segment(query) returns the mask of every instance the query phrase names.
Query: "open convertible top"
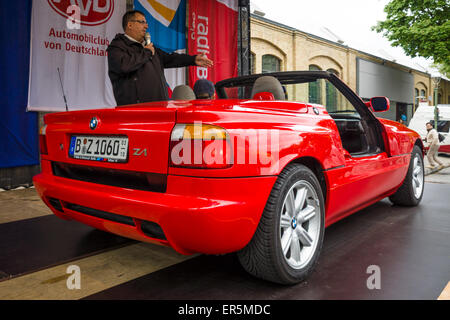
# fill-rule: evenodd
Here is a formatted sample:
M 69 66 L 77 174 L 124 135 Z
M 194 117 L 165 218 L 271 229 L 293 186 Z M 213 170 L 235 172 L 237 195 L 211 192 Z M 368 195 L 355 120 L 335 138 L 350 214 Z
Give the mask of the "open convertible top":
M 225 88 L 240 87 L 251 87 L 258 78 L 262 76 L 272 76 L 278 79 L 282 85 L 305 83 L 314 81 L 318 79 L 329 79 L 337 76 L 327 71 L 287 71 L 283 72 L 277 72 L 271 73 L 257 74 L 242 76 L 227 79 L 217 82 L 215 86 L 219 98 L 228 98 L 225 92 Z

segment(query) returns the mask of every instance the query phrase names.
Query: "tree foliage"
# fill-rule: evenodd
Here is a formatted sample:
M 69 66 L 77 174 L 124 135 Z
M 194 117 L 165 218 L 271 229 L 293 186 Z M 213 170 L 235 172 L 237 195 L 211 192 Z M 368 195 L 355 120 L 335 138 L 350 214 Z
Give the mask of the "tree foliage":
M 449 70 L 450 64 L 450 0 L 392 0 L 386 6 L 384 10 L 387 14 L 386 21 L 380 21 L 373 29 L 385 36 L 393 45 L 402 47 L 406 54 L 412 57 L 421 56 L 427 58 L 432 58 L 437 65 L 440 65 L 442 70 Z

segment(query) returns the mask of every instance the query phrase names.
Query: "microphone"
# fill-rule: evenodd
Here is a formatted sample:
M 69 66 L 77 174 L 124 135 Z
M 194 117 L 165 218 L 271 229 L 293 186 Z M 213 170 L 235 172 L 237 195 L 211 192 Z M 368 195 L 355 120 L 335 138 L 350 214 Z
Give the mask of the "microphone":
M 145 38 L 145 46 L 149 45 L 151 42 L 151 37 L 149 33 L 147 32 L 146 31 Z

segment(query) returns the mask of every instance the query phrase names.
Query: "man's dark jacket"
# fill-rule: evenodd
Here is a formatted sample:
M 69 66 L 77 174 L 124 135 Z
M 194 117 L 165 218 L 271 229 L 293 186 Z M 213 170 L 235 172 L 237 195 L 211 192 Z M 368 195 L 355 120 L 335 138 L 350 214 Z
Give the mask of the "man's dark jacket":
M 164 68 L 182 67 L 186 66 L 195 65 L 195 56 L 173 53 L 169 54 L 156 47 L 154 56 L 150 50 L 146 49 L 140 44 L 129 39 L 123 34 L 117 34 L 107 49 L 108 55 L 108 65 L 109 69 L 108 73 L 113 86 L 113 90 L 117 105 L 123 105 L 154 101 L 164 101 L 169 99 L 168 94 L 168 90 L 164 73 Z

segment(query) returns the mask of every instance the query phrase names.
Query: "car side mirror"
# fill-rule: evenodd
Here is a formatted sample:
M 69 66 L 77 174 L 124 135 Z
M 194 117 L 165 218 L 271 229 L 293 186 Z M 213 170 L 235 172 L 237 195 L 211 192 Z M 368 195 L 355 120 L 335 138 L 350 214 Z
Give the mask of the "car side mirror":
M 381 112 L 388 111 L 390 107 L 390 102 L 388 98 L 384 97 L 372 97 L 369 102 L 365 102 L 365 104 L 369 107 L 375 112 Z

